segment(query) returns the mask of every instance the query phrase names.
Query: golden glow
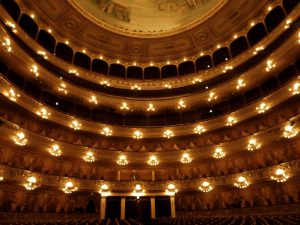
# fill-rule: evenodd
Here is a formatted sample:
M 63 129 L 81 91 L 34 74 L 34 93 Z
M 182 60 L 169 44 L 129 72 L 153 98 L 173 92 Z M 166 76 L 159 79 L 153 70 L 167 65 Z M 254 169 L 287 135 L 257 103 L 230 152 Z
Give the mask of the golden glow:
M 9 38 L 5 38 L 5 40 L 6 41 L 2 42 L 2 46 L 4 46 L 8 52 L 11 52 L 12 51 L 11 42 Z
M 83 157 L 84 161 L 89 162 L 94 162 L 95 161 L 95 157 L 93 151 L 90 150 L 86 152 Z
M 64 94 L 68 94 L 67 88 L 66 85 L 67 84 L 61 83 L 59 87 L 58 86 L 58 91 L 63 93 Z
M 0 176 L 0 181 L 3 181 L 4 179 L 4 178 L 1 174 Z
M 224 158 L 226 155 L 226 154 L 221 147 L 217 147 L 214 152 L 213 154 L 213 158 L 220 159 L 220 158 Z
M 101 134 L 107 136 L 111 136 L 112 134 L 112 130 L 108 127 L 104 127 L 101 132 Z
M 253 55 L 257 55 L 260 51 L 264 50 L 264 47 L 262 46 L 258 46 L 260 47 L 256 47 L 255 52 L 254 50 Z
M 110 194 L 109 185 L 105 183 L 100 186 L 99 193 L 103 196 L 109 196 Z
M 211 185 L 208 181 L 203 181 L 199 187 L 199 190 L 203 192 L 209 192 L 213 189 Z
M 186 108 L 186 104 L 185 104 L 184 100 L 179 100 L 177 108 L 180 109 Z
M 181 159 L 180 158 L 181 163 L 186 164 L 190 163 L 192 160 L 189 154 L 190 153 L 183 153 Z
M 294 128 L 294 126 L 289 124 L 290 125 L 286 125 L 284 128 L 283 136 L 286 138 L 291 138 L 295 137 L 298 133 L 299 132 L 298 129 Z
M 168 89 L 171 89 L 173 87 L 169 84 L 165 84 L 164 87 Z
M 148 106 L 147 111 L 150 112 L 150 111 L 154 112 L 156 110 L 153 104 L 151 103 L 149 103 Z
M 56 144 L 53 144 L 48 150 L 51 155 L 56 157 L 61 156 L 62 152 L 60 149 L 60 146 Z
M 81 126 L 83 125 L 76 120 L 73 120 L 70 125 L 70 127 L 74 129 L 75 130 L 80 130 Z
M 236 123 L 237 123 L 237 119 L 233 116 L 232 115 L 228 116 L 228 117 L 226 121 L 226 126 L 231 126 Z
M 28 142 L 28 140 L 26 138 L 25 133 L 24 133 L 20 131 L 18 132 L 17 132 L 15 136 L 12 138 L 15 144 L 21 146 L 25 146 Z
M 127 165 L 128 163 L 128 161 L 126 155 L 122 154 L 121 154 L 118 159 L 117 162 L 118 165 Z
M 38 49 L 37 54 L 41 56 L 45 59 L 48 59 L 48 57 L 45 51 L 39 50 Z
M 267 103 L 263 102 L 257 107 L 256 108 L 257 112 L 261 114 L 262 113 L 263 113 L 269 109 L 270 107 Z
M 78 190 L 78 188 L 73 185 L 75 184 L 71 181 L 67 181 L 65 184 L 64 188 L 62 189 L 66 194 L 70 194 Z
M 141 90 L 141 87 L 137 84 L 135 84 L 131 86 L 131 89 L 134 90 Z
M 209 101 L 216 100 L 218 98 L 214 92 L 210 92 L 209 95 L 208 101 L 211 102 Z
M 52 114 L 45 109 L 47 108 L 41 108 L 40 110 L 36 112 L 37 115 L 44 119 L 48 119 L 51 115 Z
M 155 166 L 159 164 L 159 162 L 156 156 L 155 155 L 151 155 L 148 161 L 146 162 L 151 166 Z
M 163 137 L 168 138 L 170 138 L 174 136 L 174 134 L 172 130 L 167 129 L 167 131 L 166 129 L 163 133 Z
M 100 85 L 106 86 L 110 86 L 110 84 L 108 80 L 102 80 L 100 83 Z
M 289 28 L 291 23 L 292 23 L 292 20 L 291 19 L 287 19 L 286 22 L 285 27 L 284 25 L 284 29 L 288 29 Z
M 247 181 L 246 177 L 242 176 L 238 176 L 240 177 L 237 177 L 236 182 L 235 181 L 234 186 L 238 187 L 239 188 L 245 188 L 249 186 L 249 182 Z
M 239 90 L 246 86 L 246 85 L 243 79 L 238 79 L 236 89 Z
M 9 91 L 4 91 L 4 95 L 12 101 L 15 102 L 18 100 L 16 99 L 20 97 L 20 95 L 15 92 L 14 89 L 10 88 L 12 89 L 7 90 Z
M 142 185 L 138 183 L 134 186 L 134 189 L 132 193 L 132 195 L 137 197 L 138 200 L 139 198 L 139 197 L 144 195 L 145 191 L 142 187 Z
M 299 81 L 295 81 L 297 82 L 294 82 L 291 88 L 289 88 L 289 92 L 292 92 L 292 95 L 296 95 L 300 93 L 300 89 L 299 91 L 300 87 L 300 82 Z
M 93 95 L 89 98 L 89 102 L 94 104 L 97 105 L 98 103 L 97 97 Z
M 120 107 L 121 110 L 129 110 L 130 109 L 127 103 L 125 102 L 124 101 Z
M 234 68 L 231 66 L 225 66 L 225 67 L 222 72 L 225 73 L 228 71 L 232 70 Z M 226 59 L 227 59 L 227 58 L 226 57 Z
M 194 129 L 194 133 L 199 134 L 201 134 L 206 131 L 205 127 L 201 125 L 197 125 Z
M 69 74 L 74 74 L 72 75 L 80 76 L 80 75 L 77 71 L 76 69 L 71 69 L 67 72 L 69 72 Z
M 167 187 L 166 191 L 165 189 L 166 195 L 173 196 L 179 191 L 177 190 L 175 184 L 171 183 L 167 186 Z
M 33 190 L 37 188 L 38 186 L 36 177 L 32 176 L 31 176 L 29 177 L 28 177 L 26 182 L 24 183 L 24 187 L 28 190 Z
M 194 84 L 202 82 L 202 79 L 199 77 L 195 77 L 197 78 L 194 78 L 192 83 Z
M 134 130 L 133 137 L 135 139 L 142 139 L 143 138 L 143 134 L 140 130 L 136 130 L 135 132 Z
M 271 177 L 272 180 L 276 180 L 278 182 L 285 182 L 289 177 L 286 173 L 286 172 L 283 168 L 279 168 L 275 170 L 275 174 L 274 172 L 273 175 Z
M 259 149 L 261 146 L 261 144 L 257 142 L 258 141 L 254 138 L 250 138 L 252 139 L 249 139 L 247 147 L 248 150 L 251 151 Z
M 36 16 L 32 13 L 31 12 L 30 16 L 33 20 L 35 17 Z
M 266 71 L 269 72 L 274 68 L 276 67 L 276 64 L 272 61 L 274 60 L 268 60 L 267 62 Z

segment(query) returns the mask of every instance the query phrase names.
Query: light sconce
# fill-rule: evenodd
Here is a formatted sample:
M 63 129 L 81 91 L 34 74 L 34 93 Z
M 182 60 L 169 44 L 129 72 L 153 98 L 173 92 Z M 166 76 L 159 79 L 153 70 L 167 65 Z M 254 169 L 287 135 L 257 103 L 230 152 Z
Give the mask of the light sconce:
M 37 54 L 41 56 L 45 59 L 48 59 L 48 57 L 45 51 L 39 50 L 38 49 Z
M 8 52 L 11 52 L 12 51 L 11 42 L 9 38 L 5 38 L 5 40 L 6 41 L 2 42 L 2 46 L 4 46 Z
M 183 153 L 180 161 L 182 162 L 180 163 L 186 164 L 190 163 L 192 160 L 189 154 L 190 153 Z
M 89 102 L 94 104 L 97 105 L 98 103 L 97 97 L 93 95 L 93 97 L 92 95 L 89 99 Z
M 261 146 L 261 144 L 257 142 L 258 141 L 254 138 L 250 138 L 252 139 L 249 139 L 247 147 L 248 150 L 251 151 L 259 149 Z
M 100 83 L 100 85 L 106 86 L 110 86 L 110 84 L 108 80 L 102 80 Z
M 249 182 L 247 180 L 244 176 L 240 176 L 238 177 L 237 178 L 235 184 L 234 182 L 234 186 L 235 186 L 239 188 L 245 188 L 249 186 Z
M 199 190 L 203 192 L 209 192 L 213 189 L 211 185 L 208 181 L 203 181 L 199 187 Z
M 201 134 L 206 131 L 205 127 L 201 125 L 197 125 L 194 129 L 194 133 L 199 134 Z
M 186 104 L 185 104 L 184 100 L 179 100 L 177 108 L 180 109 L 186 108 Z
M 77 120 L 73 120 L 70 125 L 70 127 L 74 129 L 75 130 L 80 130 L 80 129 L 82 125 L 83 124 L 80 124 Z
M 79 72 L 78 71 L 74 69 L 70 69 L 68 72 L 70 73 L 68 74 L 72 74 L 76 76 L 80 76 Z
M 283 137 L 284 136 L 286 138 L 291 138 L 295 137 L 298 133 L 299 132 L 298 129 L 294 128 L 295 127 L 291 124 L 287 125 L 284 127 Z
M 243 79 L 238 79 L 236 89 L 239 90 L 246 86 L 246 85 Z
M 120 107 L 121 110 L 127 110 L 128 112 L 129 108 L 129 107 L 127 103 L 125 102 L 124 101 Z
M 17 132 L 15 136 L 12 138 L 15 144 L 21 146 L 25 146 L 28 142 L 28 140 L 27 140 L 24 132 L 18 131 L 20 132 Z
M 155 155 L 151 155 L 148 161 L 146 162 L 151 166 L 155 166 L 159 164 L 159 162 L 156 156 Z
M 51 115 L 52 114 L 45 109 L 47 108 L 41 108 L 40 110 L 36 112 L 37 115 L 44 119 L 48 119 Z
M 66 84 L 63 83 L 62 82 L 58 88 L 58 91 L 63 93 L 64 94 L 68 94 L 67 87 L 66 89 Z
M 18 100 L 16 99 L 20 97 L 20 94 L 18 94 L 14 91 L 15 90 L 11 88 L 9 91 L 4 91 L 4 95 L 12 101 L 15 102 Z
M 266 68 L 265 68 L 267 72 L 270 72 L 274 67 L 275 69 L 276 65 L 273 61 L 274 60 L 269 60 L 268 59 L 267 64 Z
M 99 191 L 99 192 L 101 195 L 102 196 L 109 196 L 110 194 L 109 185 L 105 183 L 101 185 Z
M 137 84 L 135 84 L 131 86 L 131 90 L 141 90 L 141 87 Z
M 195 78 L 194 78 L 192 83 L 194 84 L 202 82 L 202 79 L 197 77 Z
M 172 183 L 170 183 L 167 187 L 166 191 L 165 189 L 166 195 L 173 196 L 179 191 L 177 190 L 175 185 Z
M 269 109 L 271 107 L 266 103 L 262 102 L 258 107 L 256 107 L 257 112 L 261 114 L 262 113 L 263 113 Z
M 292 23 L 292 20 L 291 19 L 287 19 L 286 22 L 285 27 L 284 25 L 284 29 L 288 29 L 289 28 L 291 23 Z
M 86 152 L 83 157 L 84 161 L 89 162 L 94 162 L 95 160 L 94 152 L 90 150 Z
M 133 192 L 132 193 L 133 196 L 136 196 L 137 199 L 139 199 L 139 197 L 144 195 L 145 194 L 145 190 L 143 189 L 141 184 L 137 183 L 134 188 Z
M 225 66 L 225 67 L 222 72 L 225 73 L 228 71 L 232 70 L 234 68 L 231 66 Z
M 213 101 L 211 100 L 216 100 L 218 98 L 214 92 L 210 92 L 209 95 L 208 102 Z
M 220 158 L 224 158 L 226 155 L 226 154 L 221 147 L 217 147 L 214 152 L 213 154 L 213 158 L 220 159 Z
M 112 134 L 112 130 L 108 127 L 104 127 L 101 132 L 101 134 L 107 136 L 111 136 Z
M 260 51 L 264 50 L 264 47 L 262 46 L 258 47 L 256 47 L 255 52 L 254 50 L 253 55 L 257 55 Z
M 62 189 L 66 194 L 70 194 L 78 190 L 78 188 L 73 185 L 75 184 L 71 181 L 67 181 L 65 184 L 64 188 Z
M 56 144 L 53 144 L 48 150 L 50 154 L 56 157 L 61 156 L 62 152 L 60 149 L 60 146 Z
M 29 177 L 28 177 L 26 182 L 24 183 L 24 187 L 28 190 L 32 190 L 36 189 L 39 185 L 38 186 L 36 177 L 32 176 L 31 176 Z
M 168 138 L 168 139 L 174 136 L 174 135 L 173 131 L 169 130 L 165 130 L 163 134 L 163 137 Z
M 226 122 L 226 126 L 231 126 L 236 123 L 237 123 L 237 119 L 233 116 L 231 115 L 229 116 L 228 117 Z
M 118 165 L 123 165 L 121 166 L 126 165 L 128 164 L 128 161 L 126 155 L 122 154 L 121 154 L 118 159 L 117 162 Z
M 135 139 L 142 139 L 143 138 L 143 134 L 140 130 L 136 130 L 135 132 L 134 130 L 133 137 Z
M 271 177 L 272 180 L 276 180 L 278 182 L 285 182 L 289 177 L 286 173 L 286 172 L 283 168 L 280 168 L 276 169 L 274 173 Z
M 289 87 L 289 92 L 292 92 L 292 95 L 298 95 L 300 92 L 299 88 L 300 90 L 300 82 L 298 81 L 297 81 L 295 82 L 294 83 L 290 89 Z
M 147 110 L 148 112 L 152 111 L 153 112 L 156 110 L 153 104 L 151 103 L 149 103 Z
M 7 20 L 5 24 L 15 33 L 17 33 L 16 26 L 15 24 L 9 21 L 8 22 Z
M 166 84 L 163 86 L 167 89 L 171 89 L 173 87 L 169 84 Z

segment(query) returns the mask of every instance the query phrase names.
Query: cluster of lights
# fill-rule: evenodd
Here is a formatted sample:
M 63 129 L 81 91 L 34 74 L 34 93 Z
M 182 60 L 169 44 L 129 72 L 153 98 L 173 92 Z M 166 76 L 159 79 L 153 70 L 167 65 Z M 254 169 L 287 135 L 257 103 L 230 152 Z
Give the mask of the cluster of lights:
M 255 55 L 259 54 L 257 53 L 259 52 L 265 49 L 264 48 L 263 46 L 259 46 L 258 48 L 257 46 L 253 53 Z
M 15 33 L 17 33 L 16 26 L 15 24 L 9 21 L 5 21 L 7 22 L 5 24 L 11 29 L 13 29 L 11 30 Z
M 290 89 L 289 87 L 289 92 L 292 92 L 293 95 L 296 95 L 300 93 L 300 89 L 299 91 L 300 87 L 300 82 L 298 81 L 294 82 L 294 83 Z
M 192 83 L 194 84 L 202 82 L 202 79 L 198 77 L 197 77 L 195 78 L 194 78 Z
M 194 133 L 199 134 L 201 134 L 206 131 L 205 127 L 201 125 L 197 125 L 194 129 Z
M 215 100 L 219 97 L 217 96 L 216 95 L 214 92 L 210 92 L 209 95 L 208 101 L 211 102 L 209 101 Z
M 186 108 L 186 104 L 185 104 L 184 100 L 179 100 L 177 108 L 180 109 Z
M 225 73 L 228 71 L 232 70 L 234 68 L 231 66 L 225 66 L 225 67 L 222 72 Z M 226 59 L 227 59 L 227 58 L 226 57 Z
M 83 157 L 84 161 L 89 162 L 94 162 L 95 161 L 95 157 L 93 151 L 89 150 L 91 151 L 87 151 L 84 155 Z
M 166 84 L 163 86 L 167 89 L 171 89 L 173 87 L 169 84 Z
M 131 86 L 131 90 L 141 90 L 141 87 L 137 84 L 135 84 Z
M 106 86 L 110 86 L 110 84 L 108 80 L 102 80 L 100 83 L 100 85 Z
M 44 119 L 48 119 L 51 115 L 52 114 L 45 109 L 47 108 L 42 108 L 36 112 L 37 115 Z
M 148 106 L 147 111 L 150 112 L 152 111 L 153 112 L 156 110 L 153 104 L 151 103 L 149 103 Z
M 287 124 L 284 128 L 283 136 L 286 138 L 291 138 L 295 137 L 298 133 L 299 132 L 298 129 L 294 128 L 294 126 L 290 124 L 288 126 Z
M 239 188 L 245 188 L 249 186 L 249 182 L 247 181 L 246 177 L 242 176 L 238 176 L 240 177 L 237 177 L 236 182 L 235 181 L 234 186 L 238 187 Z
M 18 132 L 17 132 L 15 136 L 12 138 L 15 144 L 21 146 L 25 146 L 28 142 L 28 140 L 26 138 L 25 133 L 24 133 L 20 131 Z
M 127 103 L 125 102 L 124 101 L 120 107 L 121 110 L 125 110 L 128 111 L 130 109 Z
M 2 46 L 4 46 L 8 52 L 11 52 L 12 48 L 11 46 L 11 42 L 9 38 L 5 38 L 5 40 L 2 44 Z
M 89 102 L 94 104 L 97 105 L 98 103 L 97 97 L 93 95 L 93 97 L 92 95 L 89 99 Z
M 66 181 L 64 188 L 62 189 L 66 194 L 70 194 L 78 190 L 78 188 L 74 186 L 73 182 L 72 181 L 68 181 L 67 183 Z
M 108 196 L 110 194 L 109 185 L 105 183 L 101 185 L 99 191 L 99 193 L 103 196 Z
M 187 153 L 183 153 L 181 158 L 180 161 L 181 163 L 186 164 L 190 163 L 192 160 L 189 154 Z
M 123 165 L 121 166 L 126 165 L 128 164 L 128 161 L 126 155 L 122 154 L 121 154 L 118 159 L 117 162 L 118 165 Z
M 271 107 L 266 103 L 262 102 L 258 107 L 256 107 L 257 112 L 261 114 L 262 113 L 263 113 L 269 109 Z
M 238 79 L 236 89 L 239 90 L 244 87 L 245 87 L 246 84 L 245 83 L 243 79 Z
M 163 133 L 163 137 L 168 138 L 170 138 L 174 136 L 174 134 L 172 130 L 165 130 Z
M 208 181 L 203 181 L 199 187 L 199 190 L 203 192 L 209 192 L 213 189 L 211 185 Z
M 144 195 L 145 191 L 142 187 L 142 185 L 138 183 L 137 183 L 134 188 L 132 195 L 136 196 L 137 198 L 138 200 L 140 196 Z
M 66 84 L 63 83 L 62 82 L 58 88 L 58 91 L 64 93 L 64 94 L 68 94 L 67 87 L 66 89 Z
M 226 126 L 231 126 L 236 123 L 237 123 L 237 119 L 233 116 L 232 115 L 228 116 L 228 117 L 226 121 Z
M 31 70 L 30 68 L 30 72 L 34 73 L 34 74 L 37 78 L 39 75 L 38 69 L 37 65 L 32 65 Z
M 214 152 L 213 154 L 213 158 L 220 159 L 220 158 L 224 158 L 226 154 L 221 147 L 217 147 Z
M 156 156 L 155 155 L 151 155 L 148 161 L 146 162 L 151 166 L 155 166 L 159 164 L 159 162 Z
M 16 102 L 17 98 L 21 97 L 20 96 L 20 94 L 18 94 L 14 91 L 15 90 L 11 88 L 10 90 L 6 91 L 4 91 L 4 95 L 10 99 L 11 101 Z
M 24 183 L 24 187 L 28 190 L 32 190 L 36 189 L 39 185 L 38 186 L 36 177 L 32 176 L 31 176 L 29 177 L 28 177 L 26 182 Z
M 37 54 L 41 56 L 45 59 L 48 59 L 48 57 L 45 51 L 39 50 L 38 49 Z
M 172 183 L 168 185 L 166 191 L 165 189 L 166 194 L 170 196 L 174 196 L 178 191 L 176 188 L 176 186 Z
M 279 167 L 271 177 L 272 180 L 276 180 L 278 182 L 285 182 L 289 177 L 286 173 L 286 171 L 284 169 L 280 168 Z
M 285 27 L 284 25 L 284 29 L 288 29 L 289 28 L 291 23 L 292 23 L 292 20 L 291 19 L 287 19 L 286 22 Z
M 259 149 L 261 146 L 261 144 L 257 142 L 258 141 L 254 138 L 250 138 L 252 139 L 249 139 L 247 147 L 248 150 L 251 151 Z
M 133 137 L 135 139 L 142 139 L 143 138 L 143 134 L 140 130 L 136 130 L 135 132 L 134 130 Z
M 81 126 L 82 126 L 77 120 L 73 120 L 70 125 L 70 127 L 74 129 L 75 130 L 80 130 Z
M 111 136 L 112 134 L 112 130 L 108 127 L 104 127 L 101 132 L 101 134 L 107 136 Z
M 68 72 L 70 73 L 68 74 L 74 74 L 72 75 L 80 76 L 79 72 L 78 71 L 74 69 L 70 69 Z
M 62 152 L 60 149 L 60 146 L 56 144 L 53 144 L 48 150 L 51 155 L 56 157 L 61 156 Z
M 267 62 L 266 71 L 268 72 L 272 70 L 272 69 L 276 67 L 276 64 L 272 61 L 274 60 L 268 60 Z

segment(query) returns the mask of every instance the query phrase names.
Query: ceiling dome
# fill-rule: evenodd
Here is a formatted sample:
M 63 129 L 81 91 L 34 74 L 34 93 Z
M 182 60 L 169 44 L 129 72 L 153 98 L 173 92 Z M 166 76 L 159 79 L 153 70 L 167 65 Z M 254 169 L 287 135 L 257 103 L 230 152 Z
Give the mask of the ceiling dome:
M 156 34 L 160 36 L 180 32 L 196 25 L 218 11 L 228 0 L 194 0 L 190 1 L 184 0 L 128 0 L 69 0 L 70 3 L 79 11 L 83 13 L 87 17 L 101 26 L 112 29 L 118 32 L 121 31 L 125 34 L 130 35 L 143 35 Z

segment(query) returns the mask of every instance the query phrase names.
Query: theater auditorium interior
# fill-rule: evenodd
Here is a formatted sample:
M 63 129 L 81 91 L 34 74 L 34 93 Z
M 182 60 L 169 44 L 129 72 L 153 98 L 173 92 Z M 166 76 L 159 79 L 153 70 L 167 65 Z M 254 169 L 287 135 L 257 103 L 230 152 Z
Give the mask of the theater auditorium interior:
M 300 0 L 0 0 L 0 225 L 241 225 L 300 225 Z

